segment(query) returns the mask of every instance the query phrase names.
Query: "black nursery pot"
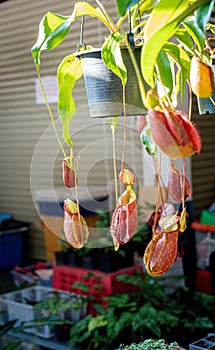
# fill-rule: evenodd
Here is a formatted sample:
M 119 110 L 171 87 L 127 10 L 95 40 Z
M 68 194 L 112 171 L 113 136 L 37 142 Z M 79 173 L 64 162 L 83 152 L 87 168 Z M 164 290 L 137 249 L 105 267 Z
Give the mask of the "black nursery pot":
M 108 255 L 103 254 L 99 254 L 98 257 L 98 269 L 103 272 L 109 273 L 114 272 L 119 268 L 120 264 L 120 259 L 119 254 L 115 253 L 111 254 L 106 254 Z
M 129 241 L 128 243 L 124 245 L 119 248 L 123 253 L 121 257 L 121 262 L 120 266 L 123 268 L 133 266 L 134 264 L 134 250 L 135 246 L 132 241 Z
M 95 50 L 89 50 L 78 53 L 78 57 L 82 58 L 82 64 L 84 75 L 85 85 L 90 113 L 91 117 L 110 117 L 123 116 L 123 87 L 120 78 L 107 68 L 101 57 L 101 49 L 97 49 Z M 143 105 L 136 74 L 127 48 L 122 48 L 121 50 L 124 63 L 126 65 L 127 73 L 127 82 L 125 87 L 126 103 L 126 115 L 143 115 L 148 113 Z M 141 51 L 141 47 L 136 47 L 134 52 L 137 62 L 139 66 Z
M 55 254 L 55 258 L 57 266 L 58 265 L 67 265 L 68 261 L 68 256 L 67 252 L 60 251 L 56 251 Z
M 81 267 L 82 265 L 82 258 L 71 252 L 68 252 L 68 265 L 72 267 Z
M 54 331 L 56 338 L 60 341 L 68 341 L 70 338 L 70 331 L 72 326 L 69 324 L 64 324 L 62 325 L 55 325 L 54 327 Z
M 82 258 L 83 264 L 83 268 L 91 270 L 96 270 L 98 265 L 97 262 L 97 257 L 96 255 L 94 256 L 87 256 Z

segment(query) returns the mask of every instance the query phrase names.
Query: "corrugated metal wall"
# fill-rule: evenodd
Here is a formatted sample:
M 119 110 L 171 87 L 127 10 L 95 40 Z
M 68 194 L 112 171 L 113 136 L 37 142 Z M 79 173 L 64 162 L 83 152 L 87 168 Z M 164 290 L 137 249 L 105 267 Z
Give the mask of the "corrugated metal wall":
M 0 177 L 0 212 L 9 212 L 17 219 L 32 223 L 29 239 L 28 254 L 33 257 L 44 258 L 44 246 L 43 233 L 39 227 L 39 217 L 32 199 L 31 190 L 35 190 L 49 187 L 53 182 L 55 186 L 62 186 L 61 161 L 62 157 L 51 128 L 49 115 L 45 105 L 37 105 L 35 101 L 35 84 L 36 72 L 30 49 L 37 39 L 39 22 L 47 11 L 68 15 L 72 12 L 75 1 L 67 0 L 10 0 L 0 4 L 0 128 L 0 160 L 1 164 Z M 105 120 L 90 120 L 83 82 L 77 84 L 77 88 L 75 94 L 78 107 L 78 112 L 72 123 L 72 131 L 76 154 L 81 154 L 81 167 L 79 173 L 79 184 L 104 185 L 114 177 L 110 160 L 112 154 L 111 131 Z M 55 75 L 58 65 L 64 56 L 76 50 L 79 39 L 80 21 L 74 27 L 73 32 L 68 36 L 68 40 L 53 51 L 42 53 L 42 76 Z M 127 134 L 128 145 L 126 149 L 126 162 L 135 169 L 140 182 L 142 178 L 142 162 L 141 147 L 138 134 L 135 128 L 135 119 L 131 118 L 128 123 L 129 127 Z M 104 35 L 108 33 L 107 29 L 94 19 L 86 19 L 84 42 L 99 47 Z M 118 158 L 120 159 L 121 153 L 122 125 L 117 130 L 118 146 Z M 110 6 L 115 0 L 107 0 L 108 6 L 112 15 L 115 6 Z M 56 105 L 52 105 L 53 112 L 56 117 Z M 32 160 L 37 163 L 37 167 L 33 167 Z M 57 122 L 60 130 L 62 126 Z

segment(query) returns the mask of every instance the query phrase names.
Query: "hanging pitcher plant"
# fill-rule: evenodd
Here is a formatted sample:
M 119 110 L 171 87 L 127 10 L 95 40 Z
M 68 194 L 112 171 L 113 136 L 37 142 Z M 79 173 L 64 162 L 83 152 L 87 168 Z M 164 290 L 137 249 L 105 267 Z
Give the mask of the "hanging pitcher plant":
M 163 183 L 160 173 L 162 154 L 167 155 L 171 161 L 168 184 L 169 195 L 166 203 L 163 198 L 161 207 L 157 201 L 155 210 L 149 221 L 152 227 L 152 239 L 145 251 L 144 260 L 148 273 L 155 277 L 167 272 L 180 254 L 178 246 L 178 237 L 186 228 L 186 199 L 190 198 L 192 193 L 191 186 L 186 175 L 186 159 L 201 152 L 201 138 L 196 127 L 192 121 L 192 92 L 200 97 L 211 97 L 215 91 L 212 61 L 213 50 L 208 49 L 207 29 L 215 34 L 215 28 L 209 21 L 214 8 L 215 0 L 116 0 L 116 5 L 120 19 L 116 22 L 112 19 L 107 10 L 99 0 L 95 0 L 96 7 L 85 1 L 76 3 L 68 16 L 47 12 L 41 20 L 38 38 L 32 49 L 32 53 L 41 87 L 48 109 L 56 136 L 63 154 L 63 180 L 66 187 L 76 187 L 76 203 L 66 198 L 64 207 L 65 213 L 64 227 L 68 243 L 77 248 L 81 248 L 87 243 L 88 231 L 85 220 L 81 217 L 78 202 L 78 181 L 77 172 L 80 166 L 75 163 L 75 156 L 73 152 L 72 131 L 72 121 L 76 113 L 76 104 L 72 93 L 76 83 L 83 75 L 82 61 L 79 57 L 80 51 L 93 49 L 90 45 L 84 43 L 83 32 L 77 51 L 65 57 L 59 65 L 57 75 L 59 92 L 58 97 L 58 115 L 63 125 L 63 135 L 58 135 L 55 124 L 55 118 L 47 99 L 40 77 L 41 55 L 44 50 L 52 50 L 64 41 L 77 18 L 89 16 L 99 20 L 109 29 L 110 34 L 104 41 L 101 50 L 101 55 L 104 65 L 121 81 L 123 100 L 124 134 L 121 171 L 119 177 L 121 183 L 118 191 L 115 155 L 115 135 L 118 119 L 112 118 L 108 120 L 112 130 L 115 186 L 116 198 L 116 208 L 113 213 L 110 231 L 115 249 L 129 241 L 135 233 L 137 224 L 137 195 L 132 187 L 136 181 L 132 171 L 124 168 L 126 136 L 126 96 L 125 91 L 128 78 L 127 62 L 123 62 L 122 49 L 127 47 L 138 81 L 139 90 L 144 108 L 148 111 L 141 136 L 141 141 L 154 163 L 157 175 L 158 196 L 162 194 L 161 187 Z M 190 93 L 189 111 L 179 110 L 178 105 L 183 105 L 187 85 Z M 174 163 L 175 159 L 183 159 L 183 173 L 177 169 Z M 171 201 L 182 203 L 182 213 L 176 211 Z M 141 49 L 140 62 L 136 59 L 134 52 L 137 47 Z M 128 19 L 129 31 L 124 33 L 122 29 Z
M 110 231 L 113 239 L 115 250 L 118 250 L 120 245 L 124 245 L 132 238 L 136 231 L 137 226 L 138 214 L 136 198 L 136 194 L 132 188 L 135 182 L 135 178 L 132 172 L 127 169 L 123 169 L 119 175 L 120 183 L 126 186 L 126 190 L 122 194 L 119 199 L 119 202 L 114 212 L 113 213 Z
M 175 212 L 175 209 L 173 205 L 165 203 L 152 215 L 154 216 L 152 226 L 153 224 L 152 233 L 152 238 L 150 242 L 146 248 L 143 259 L 145 265 L 148 273 L 153 276 L 159 276 L 163 274 L 168 271 L 176 260 L 177 256 L 180 256 L 178 248 L 178 238 L 179 234 L 183 233 L 186 228 L 186 210 L 184 209 L 182 213 Z
M 74 202 L 68 198 L 68 199 L 65 200 L 64 205 L 64 215 L 65 213 L 64 222 L 64 229 L 65 235 L 69 244 L 75 248 L 82 248 L 86 242 L 88 238 L 89 234 L 88 228 L 85 219 L 81 216 L 78 204 Z

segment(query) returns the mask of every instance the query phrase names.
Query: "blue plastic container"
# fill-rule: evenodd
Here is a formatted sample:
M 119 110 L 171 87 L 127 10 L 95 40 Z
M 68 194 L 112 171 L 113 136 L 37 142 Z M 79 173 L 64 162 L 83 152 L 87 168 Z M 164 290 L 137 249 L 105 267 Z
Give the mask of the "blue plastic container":
M 35 193 L 35 201 L 39 214 L 43 216 L 51 216 L 64 217 L 64 210 L 63 208 L 64 204 L 64 200 L 69 196 L 72 200 L 76 201 L 75 189 L 68 189 L 64 187 L 60 187 L 53 190 L 40 190 Z M 109 195 L 106 188 L 97 186 L 87 187 L 83 187 L 79 186 L 78 190 L 79 200 L 80 212 L 83 217 L 95 215 L 97 209 L 98 210 L 109 211 Z
M 12 219 L 12 218 L 11 214 L 7 213 L 2 213 L 1 211 L 0 216 L 0 224 L 6 220 L 8 220 Z
M 23 241 L 22 232 L 16 232 L 14 233 L 9 233 L 0 235 L 0 268 L 6 268 L 14 266 L 18 264 L 22 264 L 23 260 Z
M 10 268 L 16 265 L 22 265 L 23 261 L 23 233 L 29 230 L 29 225 L 17 221 L 11 220 L 7 220 L 7 223 L 5 220 L 0 226 L 0 269 Z

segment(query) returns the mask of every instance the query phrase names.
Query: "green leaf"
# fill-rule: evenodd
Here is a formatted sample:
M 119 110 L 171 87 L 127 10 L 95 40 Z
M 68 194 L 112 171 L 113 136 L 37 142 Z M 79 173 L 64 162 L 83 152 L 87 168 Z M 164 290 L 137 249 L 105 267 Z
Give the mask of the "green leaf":
M 151 133 L 150 125 L 148 124 L 146 124 L 146 125 L 142 131 L 140 135 L 141 142 L 142 142 L 144 146 L 147 153 L 154 158 L 156 158 L 157 145 L 153 142 L 152 141 L 150 137 Z
M 178 66 L 179 67 L 183 68 L 185 75 L 185 80 L 189 77 L 190 63 L 190 59 L 186 52 L 179 46 L 173 43 L 169 42 L 167 42 L 163 47 L 163 48 L 168 55 L 172 57 L 175 62 Z
M 192 7 L 189 0 L 178 0 L 173 2 L 172 0 L 161 0 L 154 9 L 151 14 L 146 26 L 144 35 L 145 39 L 145 44 L 143 47 L 141 58 L 141 67 L 143 76 L 146 81 L 151 87 L 155 87 L 154 74 L 154 69 L 158 55 L 163 46 L 166 41 L 170 39 L 183 20 L 188 16 L 193 14 L 196 9 L 201 5 L 207 1 L 203 0 L 199 0 L 193 1 Z
M 49 12 L 42 18 L 39 27 L 39 32 L 37 41 L 32 48 L 32 55 L 35 61 L 35 63 L 38 67 L 40 64 L 40 55 L 43 50 L 51 50 L 57 46 L 63 41 L 67 34 L 70 28 L 72 21 L 74 21 L 74 16 L 63 16 Z
M 59 66 L 57 74 L 58 80 L 59 93 L 58 98 L 58 113 L 63 125 L 63 137 L 66 143 L 72 146 L 72 142 L 70 136 L 70 122 L 76 113 L 76 106 L 75 101 L 72 94 L 73 89 L 75 85 L 76 81 L 80 79 L 82 75 L 82 70 L 81 61 L 74 55 L 69 55 L 65 57 Z
M 111 118 L 107 118 L 108 123 L 111 127 L 111 128 L 113 135 L 116 131 L 116 128 L 118 123 L 119 117 L 109 117 Z
M 194 45 L 194 43 L 191 37 L 188 32 L 185 28 L 178 28 L 176 32 L 175 31 L 175 36 L 177 39 L 189 53 L 193 55 Z
M 215 36 L 215 25 L 210 23 L 208 23 L 208 28 Z
M 147 41 L 153 36 L 155 32 L 157 32 L 168 24 L 172 22 L 175 22 L 175 18 L 177 20 L 178 15 L 185 11 L 188 7 L 189 3 L 189 0 L 174 0 L 174 2 L 171 0 L 160 0 L 160 1 L 156 6 L 151 15 L 145 27 L 144 35 L 145 41 Z
M 176 81 L 175 86 L 176 88 L 174 92 L 176 96 L 175 95 L 175 99 L 180 91 L 182 99 L 184 97 L 186 82 L 190 75 L 190 59 L 188 55 L 183 48 L 173 43 L 167 42 L 163 47 L 163 49 L 168 55 L 172 57 L 178 68 L 177 74 L 176 77 Z M 174 96 L 171 98 L 174 99 Z
M 86 2 L 77 2 L 74 7 L 73 13 L 69 16 L 63 16 L 50 12 L 47 13 L 42 19 L 39 26 L 39 32 L 37 41 L 32 48 L 32 55 L 35 61 L 35 63 L 38 67 L 40 64 L 40 55 L 43 50 L 50 50 L 54 48 L 60 44 L 65 38 L 70 28 L 72 23 L 75 21 L 76 17 L 87 16 L 95 17 L 103 23 L 109 28 L 111 32 L 115 31 L 115 27 L 114 24 L 108 16 L 104 14 L 100 8 L 95 8 L 91 5 Z
M 108 27 L 111 32 L 114 32 L 115 30 L 115 25 L 108 13 L 102 5 L 100 3 L 100 8 L 95 8 L 91 5 L 89 3 L 85 2 L 81 1 L 83 2 L 77 2 L 75 5 L 73 13 L 76 17 L 89 16 L 97 18 L 99 20 Z
M 183 24 L 186 30 L 194 41 L 200 53 L 201 51 L 201 54 L 204 50 L 205 40 L 205 35 L 197 25 L 197 24 L 194 17 L 184 21 Z
M 5 325 L 0 325 L 0 337 L 1 337 L 6 334 L 6 333 L 12 329 L 17 321 L 16 318 L 15 320 L 9 321 L 4 324 Z
M 158 56 L 157 60 L 156 69 L 158 76 L 159 81 L 161 82 L 164 87 L 165 91 L 165 94 L 167 94 L 170 96 L 172 95 L 173 87 L 174 76 L 174 72 L 172 68 L 172 62 L 171 64 L 170 59 L 167 55 L 165 51 L 161 50 Z
M 137 278 L 137 276 L 132 276 L 124 274 L 120 274 L 122 275 L 118 275 L 116 278 L 117 281 L 119 281 L 130 284 L 135 285 L 139 285 L 140 281 Z
M 137 5 L 133 7 L 130 11 L 131 16 L 131 20 L 132 28 L 133 32 L 135 32 L 135 27 L 138 26 L 139 28 L 142 27 L 142 21 L 140 24 L 139 18 L 143 15 L 150 12 L 153 8 L 155 4 L 155 0 L 140 0 Z
M 135 332 L 139 327 L 141 325 L 142 327 L 150 329 L 158 338 L 161 336 L 161 331 L 159 323 L 157 321 L 157 315 L 159 311 L 154 308 L 151 303 L 146 303 L 141 307 L 140 307 L 138 311 L 136 313 L 133 318 L 133 322 L 132 327 Z
M 88 331 L 91 332 L 95 330 L 97 328 L 103 327 L 107 325 L 107 321 L 103 315 L 98 315 L 96 316 L 91 318 L 88 325 Z
M 116 1 L 118 12 L 120 16 L 124 16 L 129 8 L 130 8 L 139 2 L 139 0 L 116 0 Z
M 193 328 L 193 329 L 197 328 L 201 329 L 203 328 L 210 329 L 210 328 L 212 329 L 214 325 L 213 324 L 208 317 L 202 317 L 198 316 L 192 321 L 188 321 L 184 322 L 184 327 L 187 328 Z
M 144 35 L 145 39 L 145 44 L 142 51 L 141 60 L 141 66 L 143 75 L 146 81 L 149 85 L 153 87 L 155 86 L 154 77 L 154 68 L 158 55 L 164 44 L 174 33 L 178 26 L 179 22 L 178 18 L 180 14 L 184 12 L 188 6 L 189 1 L 178 0 L 173 3 L 172 0 L 161 0 L 155 8 L 152 13 L 148 21 L 146 26 Z
M 123 39 L 123 38 L 119 32 L 115 32 L 117 33 L 112 33 L 107 39 L 103 45 L 102 48 L 102 58 L 106 66 L 115 74 L 121 79 L 123 85 L 125 85 L 127 80 L 127 71 L 123 61 L 120 47 L 120 43 Z
M 89 286 L 85 285 L 81 282 L 75 282 L 74 284 L 73 282 L 72 288 L 79 288 L 81 290 L 87 292 L 85 291 L 89 291 Z
M 22 340 L 20 341 L 18 341 L 14 343 L 10 344 L 9 344 L 2 348 L 4 349 L 1 350 L 17 350 L 22 343 L 23 343 Z
M 204 4 L 197 9 L 195 18 L 195 22 L 201 33 L 203 40 L 205 39 L 206 30 L 206 26 L 210 19 L 212 11 L 213 11 L 215 0 L 210 0 L 212 1 L 208 1 L 208 3 Z

